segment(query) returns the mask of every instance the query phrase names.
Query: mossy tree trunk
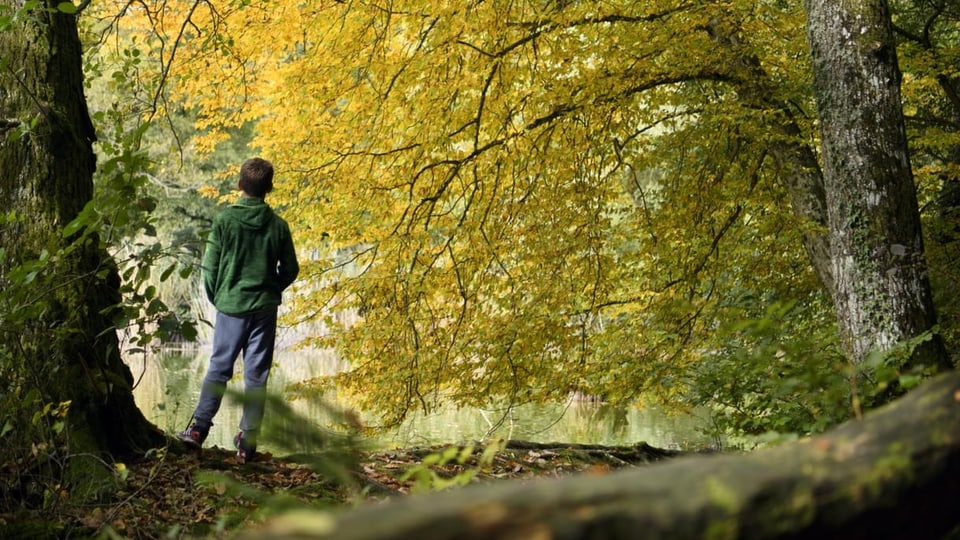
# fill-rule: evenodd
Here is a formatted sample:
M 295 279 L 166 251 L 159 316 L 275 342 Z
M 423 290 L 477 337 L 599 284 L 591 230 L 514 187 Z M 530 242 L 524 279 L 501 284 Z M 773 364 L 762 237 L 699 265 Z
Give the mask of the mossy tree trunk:
M 854 364 L 862 364 L 872 351 L 885 351 L 934 329 L 936 321 L 928 277 L 916 193 L 909 157 L 900 97 L 900 74 L 887 4 L 881 0 L 838 2 L 827 0 L 805 0 L 815 88 L 822 137 L 823 167 L 835 284 L 834 301 L 846 353 Z M 951 365 L 938 335 L 917 345 L 906 366 L 934 366 L 946 369 Z
M 61 233 L 92 198 L 95 157 L 92 147 L 95 136 L 83 93 L 81 45 L 78 37 L 76 16 L 56 11 L 57 0 L 48 0 L 28 13 L 22 13 L 0 36 L 0 213 L 16 212 L 19 218 L 2 220 L 0 242 L 6 253 L 0 261 L 0 280 L 5 291 L 5 324 L 0 330 L 0 349 L 3 353 L 3 383 L 12 386 L 1 390 L 25 393 L 24 388 L 36 388 L 45 404 L 70 402 L 66 425 L 68 445 L 67 476 L 93 484 L 106 454 L 121 458 L 164 443 L 163 435 L 145 419 L 133 401 L 131 372 L 120 359 L 118 340 L 112 326 L 111 308 L 119 303 L 117 276 L 111 261 L 95 237 L 89 237 L 62 256 L 45 257 L 43 253 L 56 254 L 67 245 Z M 36 276 L 26 278 L 15 269 L 36 260 L 44 260 Z M 23 8 L 22 1 L 0 0 L 6 14 Z

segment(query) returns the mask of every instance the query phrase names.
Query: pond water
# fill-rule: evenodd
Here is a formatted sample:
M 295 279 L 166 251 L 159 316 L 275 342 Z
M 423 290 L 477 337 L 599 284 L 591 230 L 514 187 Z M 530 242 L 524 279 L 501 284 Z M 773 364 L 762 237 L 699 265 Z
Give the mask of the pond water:
M 602 403 L 572 401 L 568 403 L 532 406 L 526 405 L 499 410 L 449 407 L 429 415 L 415 414 L 397 429 L 382 433 L 366 443 L 373 448 L 386 448 L 437 445 L 480 440 L 486 437 L 499 437 L 540 442 L 555 442 L 618 445 L 628 445 L 644 442 L 659 448 L 701 448 L 714 443 L 702 430 L 706 419 L 693 415 L 671 415 L 656 409 L 638 408 L 616 411 Z M 127 361 L 136 382 L 134 395 L 138 405 L 148 419 L 162 429 L 174 433 L 184 429 L 190 420 L 206 368 L 209 350 L 201 348 L 188 351 L 165 351 L 158 354 L 130 357 Z M 287 385 L 323 375 L 333 374 L 346 367 L 334 355 L 325 352 L 278 349 L 268 387 L 271 392 L 283 392 Z M 241 414 L 240 405 L 228 397 L 224 401 L 205 445 L 231 449 Z M 330 416 L 323 404 L 309 399 L 289 400 L 292 408 L 303 417 L 320 425 Z M 237 361 L 237 374 L 228 385 L 229 389 L 242 390 L 242 380 L 239 374 L 242 361 Z M 268 406 L 266 421 L 275 421 Z M 276 452 L 263 442 L 262 450 Z M 295 451 L 310 452 L 305 448 Z

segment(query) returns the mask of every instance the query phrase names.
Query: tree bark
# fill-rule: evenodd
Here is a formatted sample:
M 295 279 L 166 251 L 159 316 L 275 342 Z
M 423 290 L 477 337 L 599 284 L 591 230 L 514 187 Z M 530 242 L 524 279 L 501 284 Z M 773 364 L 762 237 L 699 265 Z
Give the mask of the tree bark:
M 74 245 L 61 256 L 45 259 L 34 282 L 16 276 L 16 269 L 67 247 L 61 231 L 92 199 L 95 158 L 92 147 L 95 136 L 83 93 L 81 48 L 75 16 L 57 12 L 57 0 L 48 0 L 0 33 L 0 120 L 0 213 L 16 212 L 21 218 L 0 221 L 0 244 L 6 252 L 0 260 L 0 282 L 9 306 L 38 305 L 34 312 L 6 313 L 0 339 L 5 371 L 16 374 L 0 380 L 10 386 L 0 392 L 24 392 L 32 387 L 39 391 L 45 404 L 70 403 L 66 430 L 69 436 L 68 476 L 97 490 L 94 471 L 108 454 L 122 458 L 162 444 L 165 437 L 143 417 L 133 400 L 131 371 L 121 361 L 117 337 L 112 325 L 111 310 L 120 301 L 113 263 L 93 235 Z M 22 1 L 0 0 L 0 4 L 15 10 L 22 7 Z
M 936 319 L 927 274 L 916 193 L 912 175 L 900 99 L 900 76 L 888 7 L 883 0 L 852 1 L 806 0 L 808 37 L 811 47 L 815 90 L 822 138 L 823 166 L 836 293 L 835 304 L 845 352 L 854 364 L 862 364 L 872 351 L 885 351 L 934 329 Z M 951 367 L 938 335 L 917 344 L 906 367 L 923 366 Z
M 604 475 L 581 475 L 557 479 L 469 486 L 463 490 L 402 498 L 341 513 L 290 516 L 253 531 L 252 536 L 333 538 L 351 540 L 416 538 L 422 540 L 462 539 L 711 538 L 850 538 L 941 538 L 960 523 L 960 373 L 948 373 L 926 383 L 899 400 L 821 436 L 744 455 L 700 455 L 677 458 L 658 464 Z

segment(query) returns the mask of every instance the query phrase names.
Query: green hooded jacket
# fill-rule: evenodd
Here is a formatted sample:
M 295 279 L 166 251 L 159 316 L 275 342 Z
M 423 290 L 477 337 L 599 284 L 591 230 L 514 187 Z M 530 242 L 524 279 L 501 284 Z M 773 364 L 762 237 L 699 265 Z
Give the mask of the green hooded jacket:
M 233 315 L 254 312 L 280 305 L 282 292 L 297 278 L 299 267 L 288 224 L 273 212 L 263 199 L 244 197 L 238 203 L 229 205 L 214 218 L 212 229 L 207 239 L 202 268 L 205 291 L 208 298 L 220 312 Z

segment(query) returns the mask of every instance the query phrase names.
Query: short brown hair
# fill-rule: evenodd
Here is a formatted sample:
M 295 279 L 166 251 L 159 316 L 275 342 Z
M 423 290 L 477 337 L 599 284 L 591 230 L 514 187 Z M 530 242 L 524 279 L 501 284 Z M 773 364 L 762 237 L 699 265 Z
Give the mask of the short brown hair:
M 273 180 L 274 170 L 272 165 L 269 161 L 259 158 L 246 159 L 240 168 L 239 187 L 250 196 L 262 198 L 273 189 Z

